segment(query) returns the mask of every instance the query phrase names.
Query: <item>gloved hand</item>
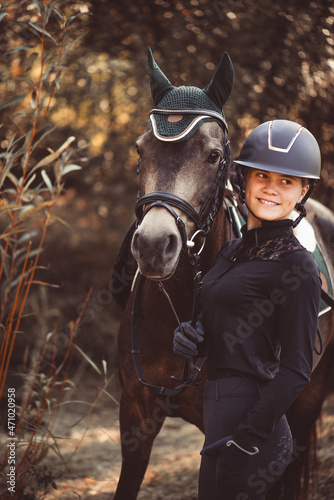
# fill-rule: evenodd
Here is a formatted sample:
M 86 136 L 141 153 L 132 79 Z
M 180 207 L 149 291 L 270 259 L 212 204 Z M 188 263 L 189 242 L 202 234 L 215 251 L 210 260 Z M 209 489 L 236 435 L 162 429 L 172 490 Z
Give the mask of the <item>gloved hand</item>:
M 253 455 L 259 454 L 259 449 L 255 446 L 244 443 L 240 443 L 234 440 L 232 435 L 229 435 L 204 448 L 201 452 L 201 455 L 216 455 L 217 457 L 216 475 L 217 487 L 221 489 L 230 487 L 232 483 L 238 481 L 238 477 L 245 472 L 246 472 Z
M 204 341 L 204 329 L 202 324 L 199 320 L 196 323 L 196 328 L 192 327 L 191 322 L 185 322 L 181 323 L 182 331 L 179 326 L 174 330 L 173 349 L 174 353 L 178 355 L 187 359 L 196 356 L 198 353 L 197 343 L 198 344 Z

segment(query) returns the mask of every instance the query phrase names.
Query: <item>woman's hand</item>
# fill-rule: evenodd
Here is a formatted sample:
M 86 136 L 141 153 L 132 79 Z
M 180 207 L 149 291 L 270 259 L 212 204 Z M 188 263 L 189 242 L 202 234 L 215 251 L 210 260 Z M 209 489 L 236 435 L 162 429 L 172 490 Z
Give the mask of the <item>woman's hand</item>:
M 191 324 L 191 322 L 187 322 L 181 323 L 182 330 L 178 326 L 174 332 L 173 349 L 174 353 L 184 358 L 188 359 L 197 355 L 198 351 L 197 345 L 204 341 L 204 329 L 202 323 L 199 321 L 197 321 L 195 329 Z

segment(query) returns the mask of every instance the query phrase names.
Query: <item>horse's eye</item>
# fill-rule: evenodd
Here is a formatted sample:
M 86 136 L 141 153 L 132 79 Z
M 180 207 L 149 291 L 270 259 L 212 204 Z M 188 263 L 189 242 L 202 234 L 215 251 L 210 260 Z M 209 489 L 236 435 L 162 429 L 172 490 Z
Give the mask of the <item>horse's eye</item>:
M 209 155 L 208 160 L 211 163 L 216 163 L 220 157 L 220 153 L 218 152 L 213 152 Z

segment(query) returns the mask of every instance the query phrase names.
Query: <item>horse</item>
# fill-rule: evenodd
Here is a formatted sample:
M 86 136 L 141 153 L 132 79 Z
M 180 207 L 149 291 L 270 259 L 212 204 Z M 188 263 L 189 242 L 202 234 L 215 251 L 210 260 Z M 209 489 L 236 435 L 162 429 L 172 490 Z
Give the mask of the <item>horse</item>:
M 180 417 L 203 431 L 202 401 L 206 372 L 205 358 L 199 357 L 187 363 L 173 353 L 173 333 L 179 322 L 193 320 L 198 312 L 198 298 L 202 276 L 211 268 L 222 245 L 230 239 L 238 236 L 242 216 L 238 213 L 239 203 L 229 178 L 229 143 L 227 139 L 227 126 L 222 109 L 230 95 L 233 84 L 233 68 L 231 60 L 225 53 L 209 85 L 203 90 L 193 87 L 174 87 L 156 64 L 150 49 L 148 49 L 148 64 L 152 97 L 156 107 L 151 111 L 149 125 L 137 141 L 139 181 L 138 199 L 135 207 L 137 220 L 128 233 L 122 245 L 116 276 L 125 286 L 113 288 L 127 293 L 113 296 L 119 301 L 120 296 L 124 308 L 120 323 L 118 338 L 118 361 L 120 381 L 122 390 L 119 413 L 122 455 L 122 465 L 114 500 L 136 500 L 147 467 L 153 443 L 167 417 Z M 328 312 L 321 317 L 319 323 L 322 342 L 322 354 L 315 354 L 314 369 L 311 380 L 289 412 L 289 419 L 296 445 L 291 475 L 288 471 L 280 484 L 272 489 L 271 498 L 298 499 L 298 483 L 295 470 L 301 472 L 306 460 L 304 450 L 310 448 L 310 440 L 326 394 L 325 382 L 333 351 L 334 315 Z M 333 282 L 334 272 L 332 259 L 325 237 L 334 234 L 334 216 L 322 205 L 309 200 L 310 220 L 326 260 L 330 275 L 328 286 Z M 208 109 L 206 97 L 216 104 Z M 132 284 L 131 293 L 126 286 L 126 277 Z M 304 482 L 307 487 L 307 473 L 304 469 Z M 133 257 L 128 257 L 130 244 Z

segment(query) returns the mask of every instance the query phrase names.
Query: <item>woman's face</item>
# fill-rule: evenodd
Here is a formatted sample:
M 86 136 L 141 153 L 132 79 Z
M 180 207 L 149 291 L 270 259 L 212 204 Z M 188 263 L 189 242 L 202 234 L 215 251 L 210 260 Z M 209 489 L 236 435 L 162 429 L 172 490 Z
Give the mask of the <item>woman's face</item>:
M 248 218 L 247 228 L 251 229 L 260 225 L 261 223 L 256 217 L 261 220 L 270 221 L 280 220 L 288 218 L 296 203 L 302 200 L 309 188 L 309 185 L 303 186 L 301 178 L 250 168 L 246 172 L 246 185 L 245 198 L 247 206 L 250 210 Z

